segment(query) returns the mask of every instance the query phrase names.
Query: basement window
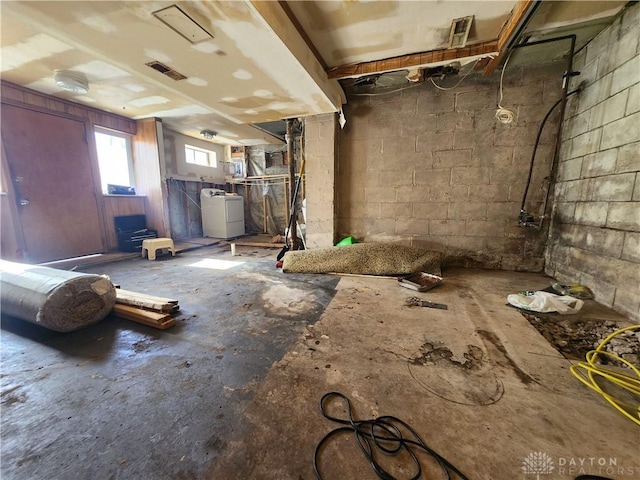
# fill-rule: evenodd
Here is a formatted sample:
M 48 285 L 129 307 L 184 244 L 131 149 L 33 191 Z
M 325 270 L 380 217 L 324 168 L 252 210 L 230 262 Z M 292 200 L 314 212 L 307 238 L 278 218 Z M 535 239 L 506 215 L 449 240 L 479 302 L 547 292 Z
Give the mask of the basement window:
M 131 139 L 128 135 L 121 133 L 99 128 L 95 128 L 95 140 L 99 165 L 102 191 L 104 194 L 115 193 L 131 194 L 135 192 L 134 185 Z
M 186 163 L 203 166 L 217 168 L 217 163 L 216 152 L 188 145 L 185 145 L 185 155 Z

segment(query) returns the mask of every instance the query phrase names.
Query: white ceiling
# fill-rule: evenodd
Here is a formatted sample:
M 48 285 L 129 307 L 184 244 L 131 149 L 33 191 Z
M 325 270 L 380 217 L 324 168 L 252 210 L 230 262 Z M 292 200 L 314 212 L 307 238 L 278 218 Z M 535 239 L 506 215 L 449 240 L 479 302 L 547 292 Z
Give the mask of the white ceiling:
M 185 133 L 193 135 L 206 128 L 219 131 L 219 140 L 242 144 L 265 143 L 269 136 L 246 124 L 335 111 L 342 104 L 343 94 L 337 82 L 313 78 L 313 68 L 324 73 L 312 54 L 301 62 L 249 2 L 179 2 L 181 7 L 216 38 L 193 45 L 151 14 L 174 3 L 165 1 L 123 2 L 46 2 L 2 2 L 2 78 L 12 82 L 133 118 L 158 117 Z M 85 96 L 73 96 L 59 89 L 53 80 L 53 72 L 57 69 L 85 72 L 91 88 Z M 153 60 L 160 61 L 186 76 L 186 80 L 174 81 L 144 65 Z
M 517 0 L 481 1 L 392 1 L 350 2 L 328 0 L 324 1 L 289 1 L 288 4 L 303 28 L 319 51 L 327 66 L 334 67 L 359 62 L 372 61 L 395 56 L 438 49 L 447 48 L 452 21 L 460 17 L 475 16 L 467 43 L 472 44 L 495 39 Z
M 42 1 L 0 2 L 1 18 L 0 70 L 3 79 L 46 93 L 132 118 L 159 117 L 169 127 L 196 138 L 203 128 L 218 131 L 216 142 L 245 145 L 280 142 L 250 124 L 337 111 L 345 100 L 340 83 L 328 79 L 322 63 L 329 67 L 380 59 L 446 47 L 450 25 L 454 18 L 475 15 L 468 43 L 496 39 L 516 0 L 484 1 L 292 1 L 286 2 L 295 17 L 291 21 L 279 1 L 151 1 Z M 531 24 L 533 30 L 547 33 L 596 19 L 603 24 L 620 9 L 623 2 L 557 2 L 545 1 Z M 214 38 L 195 44 L 191 43 L 154 17 L 153 13 L 176 3 Z M 56 69 L 77 71 L 86 74 L 90 88 L 86 95 L 73 95 L 60 89 L 52 78 Z M 176 82 L 144 65 L 153 60 L 160 61 L 188 78 Z M 311 41 L 320 59 L 305 41 L 305 35 Z

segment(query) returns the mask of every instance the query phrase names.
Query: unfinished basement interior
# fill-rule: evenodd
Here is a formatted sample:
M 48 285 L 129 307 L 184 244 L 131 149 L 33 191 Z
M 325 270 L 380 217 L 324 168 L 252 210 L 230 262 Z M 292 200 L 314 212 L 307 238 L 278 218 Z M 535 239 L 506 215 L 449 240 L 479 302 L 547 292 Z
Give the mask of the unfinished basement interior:
M 274 480 L 458 479 L 463 480 L 640 480 L 640 5 L 635 1 L 484 0 L 78 1 L 0 1 L 0 321 L 0 475 L 1 479 Z

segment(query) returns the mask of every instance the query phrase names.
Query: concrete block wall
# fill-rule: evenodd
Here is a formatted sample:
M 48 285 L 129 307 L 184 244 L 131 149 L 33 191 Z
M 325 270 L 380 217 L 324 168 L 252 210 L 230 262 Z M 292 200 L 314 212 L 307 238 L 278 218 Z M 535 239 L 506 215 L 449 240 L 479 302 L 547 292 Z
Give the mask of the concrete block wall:
M 582 74 L 571 81 L 573 86 L 586 80 L 587 86 L 580 96 L 571 99 L 567 106 L 558 173 L 558 182 L 555 189 L 553 220 L 546 252 L 547 261 L 546 272 L 564 283 L 583 283 L 593 290 L 598 301 L 635 319 L 640 320 L 640 47 L 639 40 L 640 5 L 634 5 L 576 55 L 575 68 Z
M 540 271 L 543 267 L 546 233 L 516 226 L 536 133 L 541 120 L 561 94 L 563 63 L 527 67 L 508 67 L 505 73 L 503 105 L 516 113 L 516 120 L 510 125 L 499 124 L 494 118 L 499 94 L 499 72 L 488 78 L 474 73 L 452 90 L 440 91 L 429 82 L 392 94 L 375 96 L 350 96 L 345 107 L 347 126 L 340 131 L 337 188 L 338 237 L 351 235 L 362 241 L 398 242 L 431 248 L 444 252 L 449 265 Z M 538 152 L 527 208 L 532 212 L 541 213 L 557 128 L 555 113 L 544 132 Z M 457 77 L 440 82 L 445 86 L 456 84 Z
M 336 180 L 336 165 L 338 157 L 337 140 L 337 120 L 335 113 L 305 117 L 304 144 L 306 183 L 306 243 L 308 248 L 317 248 L 333 246 L 336 240 L 335 188 Z

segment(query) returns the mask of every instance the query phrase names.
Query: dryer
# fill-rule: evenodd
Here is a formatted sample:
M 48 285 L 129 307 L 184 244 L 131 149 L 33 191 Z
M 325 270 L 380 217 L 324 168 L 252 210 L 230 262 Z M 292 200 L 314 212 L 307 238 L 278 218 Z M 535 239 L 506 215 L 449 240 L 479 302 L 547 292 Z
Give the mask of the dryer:
M 245 234 L 244 214 L 244 200 L 242 196 L 232 195 L 227 195 L 221 190 L 209 188 L 201 189 L 200 197 L 201 203 L 201 211 L 203 230 L 203 236 L 224 239 L 229 239 L 241 236 Z

